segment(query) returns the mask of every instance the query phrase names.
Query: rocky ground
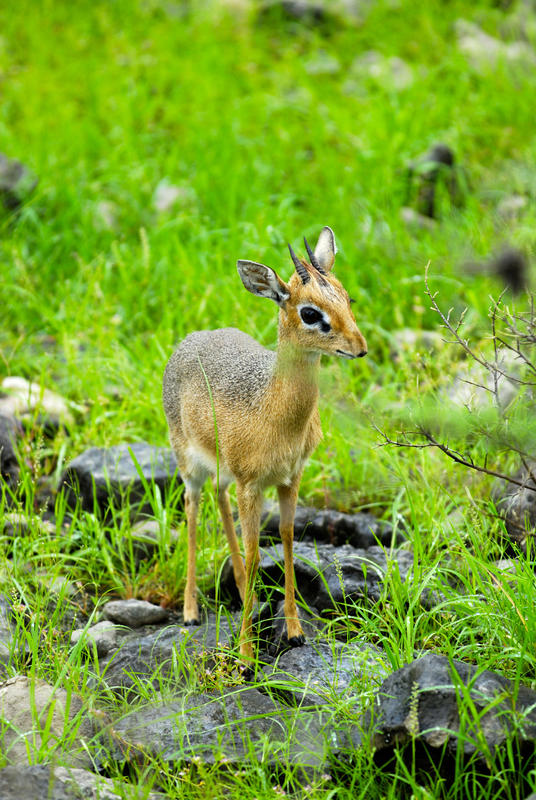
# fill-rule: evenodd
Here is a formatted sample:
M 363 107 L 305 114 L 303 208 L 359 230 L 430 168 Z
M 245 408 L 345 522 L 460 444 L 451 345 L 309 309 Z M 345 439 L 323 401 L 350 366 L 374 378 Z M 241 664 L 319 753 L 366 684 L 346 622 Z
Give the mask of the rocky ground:
M 460 704 L 471 704 L 475 734 L 468 739 L 464 721 L 462 757 L 480 760 L 484 770 L 491 754 L 509 746 L 522 763 L 536 743 L 536 693 L 497 674 L 429 652 L 393 672 L 388 653 L 357 630 L 336 623 L 355 604 L 392 603 L 392 588 L 414 580 L 414 553 L 402 530 L 369 514 L 353 514 L 299 507 L 296 518 L 295 574 L 307 644 L 297 650 L 287 647 L 282 601 L 283 558 L 276 509 L 268 508 L 264 514 L 258 607 L 255 616 L 258 658 L 247 672 L 237 661 L 234 650 L 241 619 L 230 564 L 224 566 L 217 589 L 219 602 L 208 609 L 198 627 L 183 627 L 180 613 L 144 600 L 109 600 L 80 616 L 70 635 L 70 647 L 93 665 L 88 685 L 95 697 L 92 703 L 34 676 L 32 669 L 12 676 L 11 663 L 18 657 L 13 605 L 8 594 L 0 595 L 0 696 L 1 742 L 10 764 L 0 771 L 0 797 L 5 800 L 44 796 L 57 798 L 158 796 L 133 785 L 122 795 L 106 777 L 112 763 L 128 775 L 131 768 L 155 759 L 178 771 L 188 765 L 200 763 L 238 769 L 250 761 L 252 752 L 277 773 L 293 765 L 301 776 L 335 779 L 340 763 L 350 763 L 359 748 L 374 747 L 378 763 L 409 742 L 444 770 L 460 756 Z M 54 530 L 54 499 L 60 491 L 69 506 L 90 510 L 102 520 L 119 507 L 132 518 L 132 545 L 141 560 L 156 550 L 159 525 L 147 516 L 147 485 L 156 486 L 163 497 L 181 482 L 170 450 L 134 442 L 110 448 L 91 448 L 74 459 L 60 475 L 58 486 L 47 485 L 48 510 L 38 524 Z M 5 387 L 1 402 L 2 479 L 16 487 L 19 467 L 17 452 L 27 406 Z M 34 525 L 14 504 L 2 521 L 4 541 L 13 543 Z M 71 413 L 56 395 L 37 399 L 52 431 Z M 45 731 L 62 743 L 54 750 L 55 765 L 32 765 L 45 741 Z M 439 598 L 424 588 L 419 598 L 423 608 L 431 608 Z M 31 404 L 31 387 L 25 386 L 24 401 Z M 395 572 L 399 583 L 385 580 Z M 526 503 L 526 489 L 521 489 L 521 502 Z M 73 595 L 77 588 L 61 586 Z M 513 505 L 512 492 L 505 501 Z

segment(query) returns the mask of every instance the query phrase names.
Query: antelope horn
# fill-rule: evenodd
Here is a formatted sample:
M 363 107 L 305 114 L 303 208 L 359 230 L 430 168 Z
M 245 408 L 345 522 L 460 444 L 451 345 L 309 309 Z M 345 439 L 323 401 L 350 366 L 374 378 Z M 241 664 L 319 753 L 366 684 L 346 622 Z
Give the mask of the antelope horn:
M 288 248 L 297 273 L 301 280 L 304 285 L 310 281 L 310 276 L 308 272 L 304 266 L 298 258 L 294 252 L 290 244 L 288 244 Z
M 304 236 L 304 242 L 310 261 L 312 265 L 320 274 L 325 275 L 327 274 L 319 264 L 307 241 Z

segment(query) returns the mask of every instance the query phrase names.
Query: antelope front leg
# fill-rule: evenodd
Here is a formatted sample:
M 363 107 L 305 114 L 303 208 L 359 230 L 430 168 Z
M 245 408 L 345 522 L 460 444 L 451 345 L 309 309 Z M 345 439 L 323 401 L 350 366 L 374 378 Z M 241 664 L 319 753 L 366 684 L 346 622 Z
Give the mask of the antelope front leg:
M 291 486 L 278 486 L 278 493 L 280 509 L 280 531 L 284 552 L 285 592 L 284 610 L 287 628 L 288 642 L 293 648 L 305 644 L 305 637 L 298 616 L 295 599 L 293 552 L 294 520 L 299 484 L 299 477 Z
M 253 487 L 237 484 L 237 500 L 245 551 L 245 573 L 246 579 L 243 616 L 240 637 L 240 654 L 245 661 L 253 659 L 252 609 L 255 598 L 254 587 L 259 561 L 259 543 L 260 521 L 263 497 L 261 491 Z

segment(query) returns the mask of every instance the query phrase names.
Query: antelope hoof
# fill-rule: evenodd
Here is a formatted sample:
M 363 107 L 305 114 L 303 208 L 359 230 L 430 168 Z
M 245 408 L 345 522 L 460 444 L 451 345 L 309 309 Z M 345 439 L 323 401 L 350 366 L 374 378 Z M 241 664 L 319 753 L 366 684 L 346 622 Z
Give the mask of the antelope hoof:
M 184 622 L 184 626 L 189 627 L 193 626 L 197 626 L 200 624 L 200 620 L 196 618 L 192 618 L 194 619 L 185 619 Z
M 289 638 L 288 641 L 289 645 L 294 648 L 295 647 L 300 647 L 304 645 L 306 641 L 305 635 L 301 634 L 300 635 L 294 636 Z

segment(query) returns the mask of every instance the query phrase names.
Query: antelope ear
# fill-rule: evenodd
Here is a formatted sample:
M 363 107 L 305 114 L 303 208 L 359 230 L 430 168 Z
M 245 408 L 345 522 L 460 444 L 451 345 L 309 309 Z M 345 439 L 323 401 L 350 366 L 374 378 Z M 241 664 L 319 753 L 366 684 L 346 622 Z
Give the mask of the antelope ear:
M 288 285 L 280 279 L 276 272 L 271 268 L 259 263 L 245 260 L 237 260 L 237 269 L 245 288 L 253 294 L 274 300 L 279 306 L 283 307 L 290 296 L 290 291 Z
M 319 237 L 314 253 L 315 258 L 318 262 L 320 266 L 325 272 L 329 272 L 332 268 L 337 250 L 335 239 L 332 229 L 326 225 L 322 230 Z

